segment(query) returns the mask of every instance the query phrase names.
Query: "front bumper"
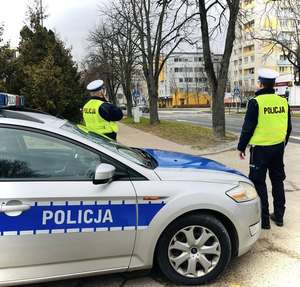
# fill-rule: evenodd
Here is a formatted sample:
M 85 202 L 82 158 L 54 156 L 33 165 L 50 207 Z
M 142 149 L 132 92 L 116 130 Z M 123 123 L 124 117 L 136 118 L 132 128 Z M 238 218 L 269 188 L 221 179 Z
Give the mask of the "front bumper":
M 251 249 L 251 248 L 256 242 L 260 236 L 261 232 L 261 213 L 260 200 L 258 197 L 255 200 L 247 202 L 241 203 L 237 203 L 235 211 L 236 227 L 238 235 L 239 240 L 238 257 L 244 254 Z

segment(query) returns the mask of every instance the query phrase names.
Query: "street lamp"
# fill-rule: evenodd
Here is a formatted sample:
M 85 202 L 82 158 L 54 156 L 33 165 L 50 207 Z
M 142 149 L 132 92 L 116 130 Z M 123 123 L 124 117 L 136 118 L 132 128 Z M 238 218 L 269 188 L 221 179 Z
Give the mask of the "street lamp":
M 42 28 L 43 26 L 43 4 L 42 0 L 40 0 L 40 14 L 41 20 L 40 18 Z

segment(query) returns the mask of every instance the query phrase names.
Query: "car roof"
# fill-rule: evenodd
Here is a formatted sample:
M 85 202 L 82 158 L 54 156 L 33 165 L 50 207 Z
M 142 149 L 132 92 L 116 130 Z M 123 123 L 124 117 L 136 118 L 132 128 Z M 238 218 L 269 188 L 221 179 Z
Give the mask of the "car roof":
M 30 125 L 30 122 L 37 123 L 47 126 L 49 126 L 57 128 L 61 127 L 66 121 L 65 119 L 61 119 L 45 113 L 37 111 L 33 111 L 33 110 L 28 111 L 5 109 L 0 109 L 0 121 L 1 123 L 1 118 L 3 118 L 11 120 L 12 125 L 16 120 L 20 120 L 25 121 Z

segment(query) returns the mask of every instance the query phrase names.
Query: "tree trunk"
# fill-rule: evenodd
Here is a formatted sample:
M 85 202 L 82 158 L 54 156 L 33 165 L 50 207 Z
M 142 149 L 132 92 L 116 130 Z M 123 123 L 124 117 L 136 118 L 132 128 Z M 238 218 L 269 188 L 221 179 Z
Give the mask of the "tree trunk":
M 133 105 L 132 101 L 132 97 L 130 89 L 127 88 L 125 92 L 125 95 L 127 103 L 127 117 L 128 117 L 132 118 L 133 114 L 132 116 L 132 109 Z
M 131 95 L 128 99 L 126 96 L 127 102 L 127 117 L 128 117 L 132 118 L 133 116 L 132 111 L 133 103 L 132 105 L 132 100 Z
M 226 80 L 222 79 L 219 79 L 217 89 L 212 89 L 212 114 L 213 132 L 215 137 L 218 138 L 224 138 L 225 136 L 225 112 L 224 101 L 224 97 L 226 86 Z
M 295 86 L 300 86 L 300 57 L 298 58 L 297 59 L 297 64 L 298 65 L 294 66 L 294 82 Z M 299 50 L 300 52 L 300 47 Z
M 114 91 L 112 86 L 109 82 L 108 80 L 107 92 L 108 94 L 109 103 L 110 102 L 115 105 L 116 105 L 116 94 L 115 96 Z
M 150 124 L 155 124 L 159 123 L 158 108 L 158 84 L 153 77 L 149 77 L 147 81 L 148 91 L 149 97 L 149 101 L 150 119 Z

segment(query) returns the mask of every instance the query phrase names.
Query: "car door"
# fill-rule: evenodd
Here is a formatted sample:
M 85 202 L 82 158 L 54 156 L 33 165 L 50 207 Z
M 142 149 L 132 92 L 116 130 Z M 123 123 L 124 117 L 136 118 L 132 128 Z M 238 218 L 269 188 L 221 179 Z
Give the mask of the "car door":
M 0 126 L 0 244 L 1 248 L 0 265 L 0 281 L 18 280 L 39 277 L 47 277 L 103 270 L 118 269 L 123 269 L 128 267 L 133 248 L 137 221 L 136 208 L 136 195 L 132 184 L 128 177 L 125 168 L 119 163 L 89 148 L 57 136 L 39 131 L 4 126 Z M 119 179 L 105 184 L 94 185 L 92 180 L 96 167 L 105 159 L 106 163 L 114 164 Z

